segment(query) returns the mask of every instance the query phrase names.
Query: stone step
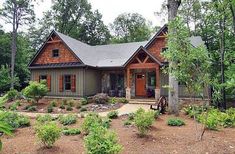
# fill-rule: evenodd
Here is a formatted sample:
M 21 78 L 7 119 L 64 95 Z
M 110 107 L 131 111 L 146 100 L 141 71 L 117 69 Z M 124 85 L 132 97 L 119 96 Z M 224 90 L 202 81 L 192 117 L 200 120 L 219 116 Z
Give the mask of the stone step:
M 156 103 L 156 100 L 152 99 L 131 99 L 130 101 L 129 99 L 129 104 L 142 104 L 151 105 Z

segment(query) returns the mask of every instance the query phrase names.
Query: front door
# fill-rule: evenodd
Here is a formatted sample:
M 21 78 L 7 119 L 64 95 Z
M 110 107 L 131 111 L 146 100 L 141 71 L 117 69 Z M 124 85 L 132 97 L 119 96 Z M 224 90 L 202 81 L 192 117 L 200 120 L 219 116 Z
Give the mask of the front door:
M 136 74 L 136 96 L 146 96 L 146 77 L 145 73 L 140 73 Z

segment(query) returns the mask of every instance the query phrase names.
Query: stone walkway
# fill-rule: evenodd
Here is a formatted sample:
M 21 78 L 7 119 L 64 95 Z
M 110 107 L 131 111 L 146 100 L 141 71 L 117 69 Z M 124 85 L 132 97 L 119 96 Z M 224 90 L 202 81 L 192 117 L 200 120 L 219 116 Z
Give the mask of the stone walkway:
M 119 115 L 119 116 L 128 114 L 134 112 L 140 108 L 142 108 L 146 110 L 148 110 L 150 107 L 150 105 L 142 104 L 126 104 L 124 105 L 120 108 L 115 111 L 118 111 Z M 31 118 L 35 118 L 39 115 L 45 115 L 49 113 L 40 113 L 24 112 L 17 112 L 20 114 L 28 116 Z M 103 117 L 105 117 L 110 111 L 108 112 L 99 112 L 98 114 Z M 56 117 L 62 114 L 50 114 L 51 116 Z M 82 116 L 78 113 L 78 115 L 77 113 L 78 117 Z M 62 115 L 66 115 L 68 114 L 64 114 Z

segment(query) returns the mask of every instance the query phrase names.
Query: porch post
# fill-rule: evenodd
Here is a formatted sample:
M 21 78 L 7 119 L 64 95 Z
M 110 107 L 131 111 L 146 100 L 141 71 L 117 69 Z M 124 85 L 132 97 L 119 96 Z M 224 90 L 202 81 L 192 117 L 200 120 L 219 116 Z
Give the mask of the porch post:
M 126 94 L 126 99 L 131 99 L 130 85 L 130 69 L 128 66 L 127 71 L 127 79 L 126 77 L 127 81 Z
M 155 68 L 156 72 L 156 83 L 155 94 L 155 98 L 157 101 L 160 97 L 160 73 L 159 66 L 156 66 L 156 70 Z

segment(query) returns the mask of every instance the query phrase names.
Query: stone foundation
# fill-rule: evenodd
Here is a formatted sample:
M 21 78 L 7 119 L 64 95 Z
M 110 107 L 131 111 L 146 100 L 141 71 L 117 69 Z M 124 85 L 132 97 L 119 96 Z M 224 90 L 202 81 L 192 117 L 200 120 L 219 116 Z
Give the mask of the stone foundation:
M 131 99 L 131 89 L 130 88 L 126 88 L 126 99 L 129 99 L 127 100 Z
M 157 101 L 160 97 L 160 89 L 155 89 L 155 98 Z

